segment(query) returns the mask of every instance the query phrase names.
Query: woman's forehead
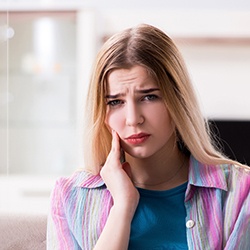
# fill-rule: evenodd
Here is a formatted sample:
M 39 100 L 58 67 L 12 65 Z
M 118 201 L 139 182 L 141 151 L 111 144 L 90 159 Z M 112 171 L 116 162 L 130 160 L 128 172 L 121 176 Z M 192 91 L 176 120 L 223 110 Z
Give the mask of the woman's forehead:
M 152 76 L 145 67 L 136 65 L 128 69 L 126 68 L 116 69 L 109 73 L 108 77 L 107 78 L 107 87 L 109 91 L 111 91 L 122 88 L 128 86 L 133 86 L 138 89 L 142 89 L 150 86 L 151 87 L 157 87 L 157 83 L 156 82 Z

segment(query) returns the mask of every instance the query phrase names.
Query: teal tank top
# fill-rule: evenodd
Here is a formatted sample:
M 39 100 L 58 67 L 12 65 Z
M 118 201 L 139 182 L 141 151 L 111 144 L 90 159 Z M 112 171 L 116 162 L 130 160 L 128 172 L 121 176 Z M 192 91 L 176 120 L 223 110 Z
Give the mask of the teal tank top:
M 164 191 L 155 191 L 138 188 L 140 195 L 140 200 L 131 225 L 131 229 L 129 245 L 128 249 L 131 250 L 188 250 L 187 242 L 185 221 L 186 213 L 184 202 L 187 183 L 186 183 L 172 189 Z

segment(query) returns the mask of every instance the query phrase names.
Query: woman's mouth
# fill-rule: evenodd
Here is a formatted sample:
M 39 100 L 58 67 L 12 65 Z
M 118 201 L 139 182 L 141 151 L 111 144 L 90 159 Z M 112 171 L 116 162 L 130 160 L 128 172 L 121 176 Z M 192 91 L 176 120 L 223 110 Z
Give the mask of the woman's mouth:
M 138 144 L 141 144 L 145 142 L 150 136 L 150 134 L 142 133 L 138 133 L 140 134 L 135 134 L 130 136 L 124 139 L 129 143 L 134 145 Z

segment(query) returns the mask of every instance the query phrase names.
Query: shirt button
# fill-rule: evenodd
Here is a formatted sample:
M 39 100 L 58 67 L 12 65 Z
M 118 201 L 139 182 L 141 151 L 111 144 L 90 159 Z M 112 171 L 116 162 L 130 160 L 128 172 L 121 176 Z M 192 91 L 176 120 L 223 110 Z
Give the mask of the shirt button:
M 192 220 L 188 220 L 186 223 L 186 227 L 189 228 L 193 228 L 195 224 L 196 223 Z

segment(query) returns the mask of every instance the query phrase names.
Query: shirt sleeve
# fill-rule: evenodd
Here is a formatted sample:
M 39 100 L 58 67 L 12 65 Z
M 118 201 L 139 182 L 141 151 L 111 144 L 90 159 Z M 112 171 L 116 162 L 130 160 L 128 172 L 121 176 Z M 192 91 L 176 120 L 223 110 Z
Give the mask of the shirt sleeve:
M 246 168 L 242 169 L 235 174 L 236 178 L 232 178 L 231 183 L 232 187 L 230 191 L 232 194 L 228 199 L 227 203 L 231 205 L 230 206 L 229 212 L 225 220 L 225 225 L 227 229 L 230 228 L 227 242 L 226 243 L 225 250 L 237 249 L 244 250 L 250 250 L 250 242 L 249 238 L 250 232 L 250 169 Z M 231 221 L 231 228 L 229 226 Z
M 249 210 L 250 206 L 249 199 L 242 204 L 242 209 L 239 214 L 238 218 L 236 222 L 232 232 L 229 238 L 225 247 L 226 250 L 236 249 L 245 250 L 249 250 L 250 248 L 250 242 L 249 238 L 250 232 L 250 214 Z
M 70 229 L 65 213 L 64 209 L 63 200 L 64 193 L 66 189 L 63 184 L 63 180 L 61 179 L 56 182 L 54 189 L 51 194 L 50 207 L 47 224 L 47 250 L 76 250 L 81 249 Z

